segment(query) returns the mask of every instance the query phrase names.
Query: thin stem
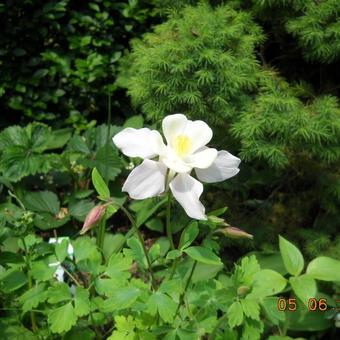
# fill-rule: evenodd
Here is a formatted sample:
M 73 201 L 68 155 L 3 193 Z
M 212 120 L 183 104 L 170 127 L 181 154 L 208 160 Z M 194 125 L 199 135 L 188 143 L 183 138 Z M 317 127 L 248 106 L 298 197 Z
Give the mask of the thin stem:
M 166 211 L 166 230 L 167 236 L 170 242 L 171 249 L 174 250 L 175 248 L 173 240 L 171 226 L 170 222 L 171 212 L 171 194 L 172 193 L 168 192 L 168 197 Z
M 32 289 L 33 285 L 33 282 L 32 277 L 30 272 L 31 268 L 31 266 L 30 255 L 24 238 L 22 238 L 22 242 L 24 247 L 25 253 L 25 258 L 27 269 L 28 283 L 29 289 Z M 33 332 L 35 333 L 38 329 L 35 316 L 35 314 L 31 309 L 30 314 L 30 318 Z
M 67 267 L 61 266 L 65 272 L 72 280 L 78 287 L 81 287 L 82 286 L 80 282 L 65 268 Z
M 209 337 L 208 340 L 214 340 L 216 337 L 217 332 L 220 327 L 222 324 L 227 318 L 227 314 L 225 314 L 221 317 L 220 317 L 212 332 Z
M 103 215 L 99 222 L 97 237 L 97 244 L 98 248 L 102 251 L 103 249 L 105 234 L 106 223 L 105 214 Z
M 188 279 L 185 286 L 184 290 L 180 296 L 179 303 L 177 307 L 176 314 L 175 312 L 175 317 L 176 317 L 179 311 L 180 307 L 182 304 L 184 300 L 185 295 L 190 283 L 195 269 L 197 264 L 197 261 L 194 261 L 193 265 L 190 272 Z
M 122 211 L 124 212 L 130 221 L 132 225 L 133 228 L 137 234 L 139 240 L 142 246 L 144 254 L 146 258 L 148 266 L 148 270 L 150 274 L 151 280 L 151 284 L 153 289 L 155 290 L 156 288 L 155 281 L 152 268 L 151 263 L 145 244 L 143 237 L 138 228 L 135 221 L 127 209 L 123 206 L 121 206 Z
M 179 258 L 177 258 L 173 261 L 171 273 L 169 279 L 170 280 L 172 279 L 176 271 L 177 266 L 179 261 Z

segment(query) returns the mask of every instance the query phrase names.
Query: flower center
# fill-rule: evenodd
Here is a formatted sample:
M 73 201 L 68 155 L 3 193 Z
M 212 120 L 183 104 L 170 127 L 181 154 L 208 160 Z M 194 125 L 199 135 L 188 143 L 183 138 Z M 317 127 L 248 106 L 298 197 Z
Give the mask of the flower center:
M 190 139 L 187 135 L 179 135 L 175 137 L 173 144 L 174 149 L 177 154 L 181 157 L 186 156 L 184 155 L 188 154 L 192 147 L 192 143 Z

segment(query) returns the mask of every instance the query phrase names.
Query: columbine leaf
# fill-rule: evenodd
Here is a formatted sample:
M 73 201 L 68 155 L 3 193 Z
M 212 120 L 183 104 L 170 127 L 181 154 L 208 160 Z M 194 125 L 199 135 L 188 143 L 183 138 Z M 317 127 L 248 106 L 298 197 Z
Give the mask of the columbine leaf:
M 76 287 L 75 300 L 75 305 L 74 309 L 77 316 L 80 317 L 84 316 L 89 314 L 90 310 L 90 305 L 89 294 L 88 290 L 85 289 L 81 287 Z
M 18 300 L 23 306 L 22 308 L 24 313 L 31 310 L 35 308 L 42 302 L 46 300 L 47 296 L 47 294 L 45 289 L 47 284 L 43 283 L 39 283 L 32 288 L 28 290 L 22 295 L 18 298 Z
M 48 314 L 48 322 L 50 326 L 51 331 L 54 333 L 58 333 L 60 334 L 68 331 L 76 324 L 77 318 L 74 308 L 71 302 L 67 303 L 67 304 L 55 309 L 51 310 Z
M 48 298 L 48 302 L 52 304 L 58 303 L 58 302 L 70 300 L 72 296 L 68 285 L 67 284 L 62 282 L 58 282 L 48 289 L 47 294 Z
M 174 302 L 175 301 L 165 294 L 160 292 L 156 292 L 149 298 L 148 303 L 148 310 L 150 314 L 155 315 L 156 311 L 157 311 L 164 322 L 172 322 L 175 314 L 176 312 L 177 306 L 178 305 Z
M 134 303 L 141 293 L 142 292 L 138 289 L 133 287 L 128 287 L 124 288 L 120 288 L 113 291 L 110 298 L 104 301 L 103 306 L 103 311 L 106 312 L 128 308 Z
M 240 302 L 236 301 L 230 306 L 227 312 L 228 319 L 228 323 L 231 329 L 242 324 L 244 318 L 242 306 Z
M 304 260 L 302 255 L 299 249 L 294 245 L 281 236 L 279 236 L 279 245 L 282 258 L 285 266 L 288 272 L 293 275 L 296 276 L 300 274 L 304 266 Z
M 241 303 L 243 311 L 246 316 L 255 320 L 260 320 L 259 315 L 260 317 L 260 309 L 259 305 L 257 301 L 253 299 L 247 299 L 247 298 L 241 300 Z
M 203 247 L 197 246 L 193 246 L 182 250 L 193 259 L 197 261 L 202 263 L 214 265 L 218 265 L 222 264 L 221 259 L 214 253 L 209 249 Z

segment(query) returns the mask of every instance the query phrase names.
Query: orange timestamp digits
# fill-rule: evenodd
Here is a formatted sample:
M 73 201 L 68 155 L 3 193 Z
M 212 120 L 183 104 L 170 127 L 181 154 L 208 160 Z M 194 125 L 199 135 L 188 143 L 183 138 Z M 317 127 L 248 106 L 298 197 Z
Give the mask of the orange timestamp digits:
M 327 303 L 327 299 L 323 298 L 318 299 L 314 297 L 308 299 L 308 303 L 307 305 L 308 311 L 314 312 L 317 311 L 322 311 L 320 312 L 326 311 L 330 309 L 337 309 L 335 308 L 330 308 Z M 277 302 L 277 307 L 278 311 L 296 311 L 297 309 L 297 303 L 295 298 L 291 298 L 287 299 L 280 297 Z

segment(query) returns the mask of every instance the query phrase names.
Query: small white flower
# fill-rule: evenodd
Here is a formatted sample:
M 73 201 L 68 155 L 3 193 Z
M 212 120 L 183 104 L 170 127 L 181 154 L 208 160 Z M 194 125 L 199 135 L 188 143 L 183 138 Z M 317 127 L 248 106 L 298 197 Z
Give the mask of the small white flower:
M 156 196 L 164 192 L 166 188 L 166 177 L 173 195 L 190 217 L 201 220 L 206 219 L 204 207 L 199 199 L 203 191 L 203 184 L 190 175 L 193 168 L 199 181 L 210 183 L 223 181 L 236 175 L 239 171 L 240 159 L 225 151 L 219 151 L 205 146 L 212 139 L 212 131 L 206 123 L 200 120 L 194 121 L 189 120 L 182 114 L 174 114 L 163 118 L 162 127 L 167 144 L 164 144 L 163 139 L 158 131 L 145 128 L 140 129 L 126 128 L 113 137 L 113 143 L 128 157 L 140 157 L 145 160 L 131 172 L 124 184 L 122 190 L 126 192 L 134 199 L 143 199 Z M 159 160 L 150 160 L 157 156 Z

